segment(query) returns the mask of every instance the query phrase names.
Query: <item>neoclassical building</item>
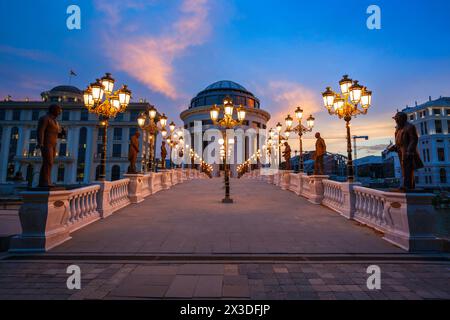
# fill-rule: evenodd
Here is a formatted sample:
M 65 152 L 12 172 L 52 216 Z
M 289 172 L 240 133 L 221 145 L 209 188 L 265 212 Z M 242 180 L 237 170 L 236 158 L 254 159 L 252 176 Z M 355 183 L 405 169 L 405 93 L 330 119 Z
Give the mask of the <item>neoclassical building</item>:
M 444 97 L 434 100 L 430 98 L 428 102 L 410 107 L 403 110 L 408 116 L 408 120 L 416 126 L 419 137 L 419 144 L 418 146 L 421 158 L 424 163 L 425 168 L 418 170 L 416 174 L 416 185 L 423 188 L 450 188 L 450 97 Z
M 39 117 L 46 113 L 50 104 L 57 103 L 62 106 L 63 111 L 58 120 L 67 131 L 67 139 L 59 140 L 57 148 L 57 156 L 52 174 L 52 180 L 58 184 L 86 184 L 96 180 L 99 170 L 102 141 L 102 130 L 98 130 L 98 116 L 89 113 L 83 104 L 82 91 L 73 86 L 58 86 L 42 93 L 42 101 L 13 101 L 9 99 L 0 102 L 0 183 L 13 181 L 20 173 L 25 180 L 32 179 L 35 185 L 37 183 L 41 162 L 37 146 L 37 125 Z M 128 150 L 130 138 L 138 128 L 137 123 L 137 117 L 151 105 L 145 102 L 130 103 L 126 112 L 118 115 L 115 119 L 111 120 L 108 130 L 107 160 L 106 175 L 107 179 L 116 180 L 121 178 L 128 168 Z M 141 134 L 140 143 L 141 152 L 137 162 L 140 169 L 148 148 L 148 144 L 142 142 L 147 140 L 146 134 Z
M 242 105 L 246 111 L 246 117 L 244 123 L 239 128 L 245 131 L 250 128 L 255 129 L 254 132 L 258 132 L 258 129 L 266 130 L 267 123 L 270 119 L 270 114 L 260 108 L 260 101 L 256 96 L 241 85 L 232 81 L 219 81 L 210 85 L 196 95 L 191 101 L 188 109 L 184 111 L 179 115 L 184 124 L 184 128 L 190 132 L 191 136 L 191 146 L 196 150 L 201 150 L 202 155 L 210 142 L 207 137 L 204 137 L 204 132 L 209 129 L 218 129 L 214 126 L 210 116 L 210 110 L 215 104 L 222 105 L 225 97 L 231 97 L 235 106 Z M 258 134 L 255 139 L 251 139 L 247 136 L 244 140 L 242 145 L 243 149 L 242 151 L 244 160 L 250 156 L 257 150 L 262 147 Z M 194 137 L 194 130 L 196 122 L 201 125 L 203 139 L 199 141 L 198 137 Z M 236 167 L 239 161 L 236 157 L 234 163 L 231 167 L 231 173 L 236 176 Z M 220 168 L 220 164 L 213 164 L 215 175 Z M 235 155 L 237 155 L 238 141 L 236 141 L 235 148 Z M 199 149 L 198 142 L 202 140 L 202 145 Z

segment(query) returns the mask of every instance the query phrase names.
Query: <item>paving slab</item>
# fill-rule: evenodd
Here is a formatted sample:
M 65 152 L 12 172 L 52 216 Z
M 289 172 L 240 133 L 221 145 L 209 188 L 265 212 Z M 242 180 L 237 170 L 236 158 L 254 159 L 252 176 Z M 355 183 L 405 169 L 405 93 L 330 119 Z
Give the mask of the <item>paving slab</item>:
M 94 223 L 72 234 L 73 239 L 50 251 L 54 253 L 105 253 L 162 254 L 166 253 L 205 254 L 229 254 L 318 253 L 404 253 L 404 251 L 383 240 L 379 233 L 348 220 L 326 207 L 311 204 L 307 200 L 292 193 L 260 181 L 241 179 L 231 179 L 231 194 L 236 203 L 227 205 L 220 202 L 223 197 L 223 181 L 217 178 L 206 180 L 192 180 L 146 198 L 143 202 L 125 207 L 106 219 Z

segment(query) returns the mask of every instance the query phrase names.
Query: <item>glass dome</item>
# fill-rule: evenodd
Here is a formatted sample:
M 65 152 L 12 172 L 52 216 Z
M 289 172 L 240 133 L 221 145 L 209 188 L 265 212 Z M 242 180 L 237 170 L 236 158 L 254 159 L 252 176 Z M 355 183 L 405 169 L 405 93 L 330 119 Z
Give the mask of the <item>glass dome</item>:
M 190 108 L 202 107 L 207 106 L 211 106 L 215 104 L 220 105 L 223 103 L 223 99 L 227 96 L 231 97 L 235 105 L 240 105 L 244 106 L 248 108 L 260 108 L 260 103 L 259 99 L 254 96 L 254 94 L 249 91 L 241 85 L 235 82 L 227 80 L 223 80 L 214 83 L 208 86 L 202 91 L 195 96 L 191 101 Z

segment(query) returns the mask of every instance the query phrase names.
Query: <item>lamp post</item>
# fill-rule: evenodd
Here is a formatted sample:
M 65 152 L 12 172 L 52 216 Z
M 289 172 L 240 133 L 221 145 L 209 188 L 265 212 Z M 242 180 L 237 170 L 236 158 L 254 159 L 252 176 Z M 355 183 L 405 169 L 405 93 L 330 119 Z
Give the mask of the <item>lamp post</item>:
M 164 132 L 167 121 L 167 118 L 164 113 L 160 118 L 159 116 L 159 121 L 156 120 L 157 116 L 157 109 L 152 105 L 146 112 L 141 114 L 137 119 L 138 125 L 141 129 L 146 131 L 149 139 L 150 152 L 149 153 L 149 168 L 151 172 L 156 171 L 155 160 L 155 147 L 157 135 L 160 132 Z
M 110 118 L 114 118 L 117 114 L 125 111 L 128 106 L 131 99 L 131 92 L 125 84 L 118 91 L 113 91 L 115 82 L 110 73 L 106 73 L 105 76 L 93 83 L 91 83 L 83 93 L 84 104 L 90 113 L 95 113 L 99 118 L 99 124 L 100 128 L 103 128 L 102 147 L 100 172 L 98 181 L 106 181 L 106 163 L 107 141 L 107 130 Z
M 278 136 L 278 169 L 281 169 L 281 146 L 282 138 L 281 133 L 282 129 L 282 125 L 279 121 L 276 126 L 276 132 Z
M 229 166 L 227 165 L 228 147 L 229 142 L 227 138 L 226 131 L 227 129 L 231 129 L 242 124 L 246 116 L 246 112 L 244 108 L 240 105 L 236 110 L 237 116 L 237 120 L 233 118 L 234 109 L 235 107 L 231 98 L 232 97 L 227 96 L 223 101 L 223 105 L 224 106 L 220 107 L 216 105 L 210 110 L 210 116 L 214 124 L 220 127 L 224 128 L 224 139 L 218 142 L 224 141 L 221 145 L 221 156 L 223 157 L 224 169 L 225 197 L 222 201 L 224 203 L 233 203 L 233 201 L 230 197 Z M 219 117 L 222 110 L 223 116 L 220 120 Z
M 288 115 L 285 120 L 287 131 L 296 132 L 299 136 L 299 146 L 300 150 L 299 161 L 300 172 L 304 172 L 303 150 L 303 146 L 302 137 L 305 133 L 311 132 L 314 126 L 315 119 L 311 114 L 306 121 L 306 126 L 302 125 L 303 115 L 303 110 L 299 107 L 295 110 L 295 114 L 298 121 L 298 125 L 292 129 L 293 121 L 292 116 Z
M 169 126 L 170 134 L 170 135 L 166 140 L 166 141 L 170 148 L 170 169 L 172 169 L 173 165 L 172 157 L 173 149 L 174 148 L 175 148 L 180 144 L 184 143 L 184 139 L 182 135 L 182 131 L 181 130 L 177 130 L 177 132 L 175 132 L 176 126 L 174 122 L 172 121 Z
M 372 96 L 372 92 L 365 87 L 360 85 L 358 81 L 348 78 L 348 75 L 344 75 L 342 79 L 339 82 L 341 93 L 336 93 L 329 87 L 327 87 L 326 91 L 322 93 L 324 104 L 330 115 L 337 115 L 340 119 L 344 119 L 346 123 L 347 137 L 347 155 L 348 153 L 347 170 L 348 182 L 354 182 L 354 169 L 352 157 L 351 135 L 350 128 L 350 120 L 358 115 L 367 114 L 368 110 L 371 105 Z

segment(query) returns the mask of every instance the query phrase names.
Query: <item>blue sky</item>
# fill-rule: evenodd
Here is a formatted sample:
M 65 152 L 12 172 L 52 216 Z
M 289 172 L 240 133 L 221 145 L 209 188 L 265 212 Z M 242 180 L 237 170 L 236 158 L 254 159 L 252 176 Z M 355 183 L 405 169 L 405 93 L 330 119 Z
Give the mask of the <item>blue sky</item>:
M 261 99 L 262 107 L 272 113 L 275 124 L 298 105 L 316 116 L 317 129 L 327 139 L 330 150 L 345 153 L 344 122 L 328 115 L 321 104 L 321 91 L 329 85 L 337 89 L 337 83 L 343 74 L 348 74 L 374 90 L 373 106 L 368 115 L 354 119 L 352 127 L 354 134 L 369 134 L 370 140 L 362 144 L 360 154 L 378 154 L 380 148 L 388 142 L 394 131 L 391 116 L 399 108 L 426 101 L 429 97 L 450 96 L 450 36 L 448 24 L 450 16 L 450 2 L 446 0 L 412 1 L 396 0 L 384 1 L 370 0 L 341 1 L 209 0 L 94 0 L 57 0 L 18 0 L 0 2 L 0 96 L 12 95 L 13 99 L 38 98 L 41 92 L 56 85 L 69 83 L 68 71 L 73 68 L 78 74 L 71 83 L 82 88 L 107 71 L 111 71 L 119 83 L 126 83 L 133 91 L 135 99 L 145 98 L 180 124 L 178 115 L 188 104 L 191 97 L 211 83 L 223 79 L 234 80 L 256 94 Z M 371 3 L 381 7 L 382 30 L 369 30 L 366 26 L 366 9 Z M 71 3 L 81 7 L 81 30 L 68 30 L 66 26 L 66 9 Z M 312 148 L 313 138 L 306 141 L 306 147 Z

